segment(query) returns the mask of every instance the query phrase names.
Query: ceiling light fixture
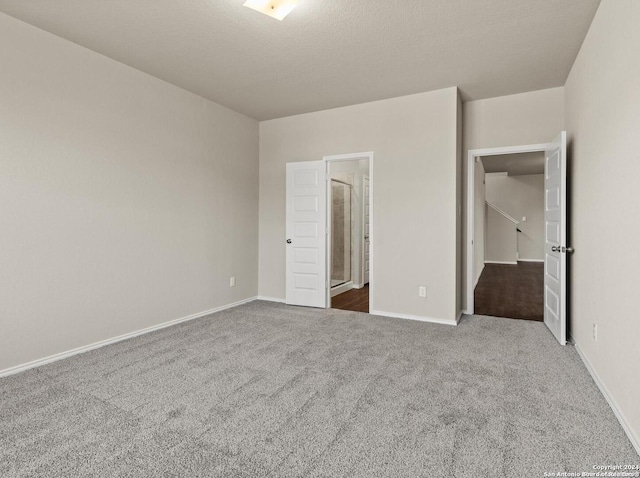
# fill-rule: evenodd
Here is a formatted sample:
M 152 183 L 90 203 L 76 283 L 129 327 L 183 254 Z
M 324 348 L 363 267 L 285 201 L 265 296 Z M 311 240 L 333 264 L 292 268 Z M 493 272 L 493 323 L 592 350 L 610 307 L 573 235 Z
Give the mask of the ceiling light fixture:
M 298 4 L 299 0 L 246 0 L 243 5 L 247 7 L 267 15 L 278 20 L 282 21 L 295 7 Z

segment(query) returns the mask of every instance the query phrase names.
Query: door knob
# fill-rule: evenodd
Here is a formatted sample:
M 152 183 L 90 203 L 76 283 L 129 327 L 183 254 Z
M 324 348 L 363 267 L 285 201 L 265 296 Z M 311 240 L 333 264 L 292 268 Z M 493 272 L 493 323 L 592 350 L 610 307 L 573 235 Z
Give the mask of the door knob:
M 287 239 L 286 242 L 287 244 L 291 244 L 292 242 L 292 240 L 291 239 Z
M 552 246 L 552 249 L 551 247 L 552 252 L 560 252 L 560 247 L 556 246 Z
M 574 248 L 570 247 L 563 247 L 561 252 L 572 253 L 574 252 Z

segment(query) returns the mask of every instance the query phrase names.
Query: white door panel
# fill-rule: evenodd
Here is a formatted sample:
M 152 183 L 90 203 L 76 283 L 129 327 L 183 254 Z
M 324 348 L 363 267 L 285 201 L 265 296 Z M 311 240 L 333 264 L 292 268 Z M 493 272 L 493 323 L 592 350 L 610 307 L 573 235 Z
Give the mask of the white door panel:
M 322 161 L 311 161 L 309 162 L 287 163 L 286 170 L 286 304 L 326 308 L 326 163 Z
M 566 253 L 566 132 L 563 131 L 549 146 L 545 152 L 545 256 L 544 279 L 544 322 L 556 338 L 562 345 L 566 345 L 566 324 L 567 320 L 566 287 L 567 278 Z

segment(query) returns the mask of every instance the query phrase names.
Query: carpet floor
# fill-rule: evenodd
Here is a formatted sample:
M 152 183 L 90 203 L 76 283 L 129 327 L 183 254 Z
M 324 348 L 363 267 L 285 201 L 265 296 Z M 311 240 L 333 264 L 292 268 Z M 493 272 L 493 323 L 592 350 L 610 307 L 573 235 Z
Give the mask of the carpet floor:
M 573 348 L 559 346 L 542 323 L 475 316 L 465 317 L 458 327 L 379 317 L 356 312 L 299 308 L 259 301 L 144 335 L 0 380 L 0 477 L 154 477 L 159 476 L 218 477 L 542 477 L 544 472 L 591 472 L 595 464 L 640 463 L 640 459 Z

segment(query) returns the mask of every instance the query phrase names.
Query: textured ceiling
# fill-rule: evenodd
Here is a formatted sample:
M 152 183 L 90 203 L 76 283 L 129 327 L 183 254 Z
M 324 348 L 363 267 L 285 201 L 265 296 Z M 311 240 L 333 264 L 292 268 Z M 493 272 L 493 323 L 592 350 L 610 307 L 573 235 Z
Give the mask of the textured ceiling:
M 0 0 L 0 10 L 10 15 L 252 117 L 261 120 L 455 86 L 459 86 L 465 100 L 487 98 L 563 85 L 597 8 L 600 0 L 302 0 L 283 23 L 242 6 L 243 0 Z
M 482 162 L 486 173 L 507 172 L 509 176 L 525 175 L 532 174 L 543 174 L 544 170 L 545 156 L 543 152 L 534 152 L 530 153 L 523 153 L 499 155 L 482 157 Z

